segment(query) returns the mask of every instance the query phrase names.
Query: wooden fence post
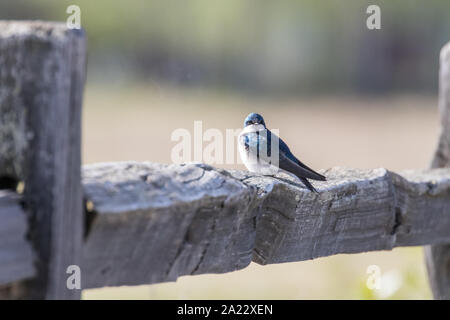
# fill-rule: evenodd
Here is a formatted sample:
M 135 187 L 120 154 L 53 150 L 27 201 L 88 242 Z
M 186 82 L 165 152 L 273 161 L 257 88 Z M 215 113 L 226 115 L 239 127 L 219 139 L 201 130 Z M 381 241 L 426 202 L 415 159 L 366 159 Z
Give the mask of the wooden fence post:
M 440 59 L 439 92 L 439 107 L 442 126 L 438 146 L 433 159 L 431 167 L 434 168 L 450 167 L 450 42 L 441 50 Z M 430 284 L 435 299 L 450 299 L 450 244 L 434 245 L 425 247 L 425 255 Z
M 0 177 L 24 182 L 25 188 L 23 197 L 28 218 L 28 238 L 33 245 L 35 257 L 36 277 L 15 285 L 17 290 L 9 298 L 40 299 L 76 299 L 80 297 L 81 290 L 69 290 L 65 284 L 69 276 L 66 272 L 69 265 L 80 265 L 83 225 L 81 178 L 80 132 L 82 95 L 85 77 L 86 48 L 84 31 L 80 30 L 69 30 L 64 23 L 39 22 L 0 21 Z

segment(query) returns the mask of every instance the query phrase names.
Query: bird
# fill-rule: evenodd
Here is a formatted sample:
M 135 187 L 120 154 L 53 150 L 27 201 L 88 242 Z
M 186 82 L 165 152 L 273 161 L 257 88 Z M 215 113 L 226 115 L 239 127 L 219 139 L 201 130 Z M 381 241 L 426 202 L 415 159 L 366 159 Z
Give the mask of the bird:
M 263 117 L 257 113 L 251 113 L 244 119 L 244 127 L 238 138 L 238 147 L 241 158 L 244 164 L 249 171 L 266 175 L 274 175 L 280 170 L 293 174 L 312 192 L 318 192 L 307 179 L 311 179 L 321 181 L 326 181 L 326 177 L 316 172 L 304 164 L 294 156 L 285 142 L 267 128 Z

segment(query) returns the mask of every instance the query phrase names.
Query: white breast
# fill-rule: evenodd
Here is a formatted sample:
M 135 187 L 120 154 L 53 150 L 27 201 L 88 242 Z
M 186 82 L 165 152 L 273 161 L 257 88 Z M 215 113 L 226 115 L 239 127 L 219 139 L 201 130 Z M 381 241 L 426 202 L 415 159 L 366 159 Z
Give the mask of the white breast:
M 269 162 L 265 161 L 263 157 L 257 159 L 256 154 L 249 152 L 249 150 L 245 148 L 245 135 L 261 131 L 266 130 L 264 126 L 259 124 L 257 125 L 250 125 L 244 128 L 240 134 L 238 138 L 238 146 L 240 155 L 243 163 L 247 169 L 251 172 L 267 175 L 272 175 L 276 174 L 279 170 L 279 168 L 270 164 Z

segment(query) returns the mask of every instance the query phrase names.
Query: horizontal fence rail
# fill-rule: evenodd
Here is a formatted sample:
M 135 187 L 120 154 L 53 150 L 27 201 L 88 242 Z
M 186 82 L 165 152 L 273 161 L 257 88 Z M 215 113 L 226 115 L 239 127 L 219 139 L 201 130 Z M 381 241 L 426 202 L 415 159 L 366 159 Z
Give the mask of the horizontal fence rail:
M 175 280 L 178 276 L 207 273 L 222 273 L 244 268 L 252 261 L 263 264 L 299 261 L 342 253 L 354 253 L 378 250 L 389 250 L 394 247 L 433 244 L 450 242 L 450 168 L 424 171 L 407 171 L 397 174 L 384 169 L 366 170 L 335 168 L 320 172 L 328 177 L 328 182 L 314 182 L 319 194 L 310 192 L 288 176 L 281 175 L 277 178 L 260 176 L 241 171 L 224 171 L 202 164 L 172 165 L 126 162 L 100 164 L 83 167 L 83 183 L 86 199 L 92 203 L 89 230 L 83 250 L 83 268 L 86 274 L 84 288 L 94 287 L 141 284 Z
M 336 168 L 321 172 L 328 177 L 328 182 L 314 182 L 319 194 L 310 192 L 290 176 L 281 174 L 274 178 L 237 171 L 220 170 L 204 164 L 164 165 L 146 162 L 123 162 L 90 165 L 83 168 L 83 187 L 88 209 L 85 218 L 87 222 L 82 261 L 83 288 L 126 285 L 135 285 L 176 280 L 181 275 L 228 272 L 244 268 L 252 261 L 263 264 L 299 261 L 342 253 L 355 253 L 379 250 L 390 250 L 394 247 L 450 243 L 450 169 L 440 169 L 394 173 L 385 169 L 363 170 Z M 32 274 L 30 249 L 23 240 L 8 247 L 11 252 L 25 252 L 22 261 L 23 269 Z M 8 198 L 7 204 L 15 206 L 13 214 L 23 220 L 18 224 L 23 236 L 24 222 L 17 203 Z M 19 279 L 23 271 L 19 267 L 13 275 L 10 269 L 3 269 L 10 275 L 10 280 Z

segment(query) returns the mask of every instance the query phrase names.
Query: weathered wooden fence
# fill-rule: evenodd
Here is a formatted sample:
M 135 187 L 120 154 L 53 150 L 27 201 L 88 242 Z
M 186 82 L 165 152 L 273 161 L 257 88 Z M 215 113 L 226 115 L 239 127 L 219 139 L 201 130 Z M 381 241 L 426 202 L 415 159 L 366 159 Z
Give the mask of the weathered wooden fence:
M 174 280 L 181 275 L 228 272 L 244 268 L 252 261 L 262 264 L 298 261 L 337 254 L 391 249 L 398 246 L 427 246 L 426 253 L 431 285 L 435 298 L 450 299 L 450 169 L 444 169 L 450 165 L 450 45 L 441 51 L 440 100 L 442 132 L 431 170 L 393 172 L 383 169 L 366 170 L 335 168 L 324 171 L 329 181 L 316 183 L 319 194 L 309 192 L 290 178 L 261 176 L 242 171 L 220 170 L 204 164 L 169 165 L 137 162 L 107 163 L 86 166 L 81 169 L 80 156 L 80 119 L 86 60 L 85 34 L 80 30 L 67 30 L 64 24 L 42 22 L 0 22 L 0 189 L 0 260 L 0 297 L 7 298 L 78 299 L 81 290 L 66 287 L 68 265 L 80 265 L 82 288 L 144 284 Z

